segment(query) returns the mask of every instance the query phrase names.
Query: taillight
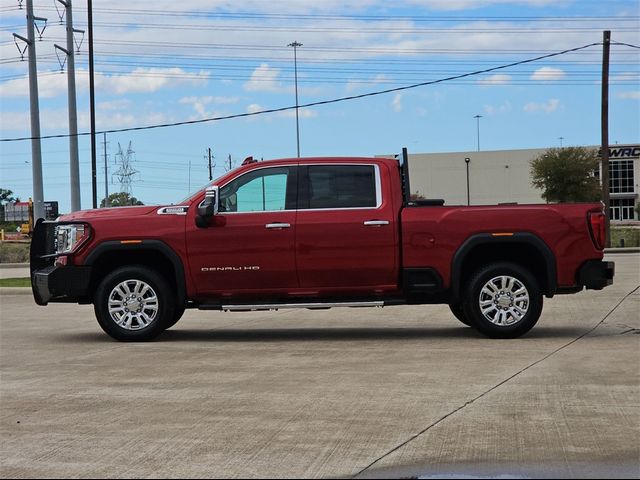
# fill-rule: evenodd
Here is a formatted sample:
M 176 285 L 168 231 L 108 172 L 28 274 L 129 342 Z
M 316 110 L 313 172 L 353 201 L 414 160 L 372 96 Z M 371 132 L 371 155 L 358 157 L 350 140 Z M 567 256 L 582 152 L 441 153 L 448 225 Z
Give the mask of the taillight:
M 597 249 L 602 250 L 605 248 L 606 242 L 606 224 L 605 213 L 601 212 L 589 212 L 588 216 L 589 220 L 590 231 L 593 242 Z

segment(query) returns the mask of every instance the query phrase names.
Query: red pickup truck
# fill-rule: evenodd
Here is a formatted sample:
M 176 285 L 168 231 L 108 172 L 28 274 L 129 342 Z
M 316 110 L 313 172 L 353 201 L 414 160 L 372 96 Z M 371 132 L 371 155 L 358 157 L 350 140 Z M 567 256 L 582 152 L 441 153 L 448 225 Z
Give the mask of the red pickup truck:
M 38 220 L 31 248 L 31 273 L 34 299 L 40 306 L 52 302 L 93 303 L 99 325 L 111 336 L 122 341 L 150 340 L 177 322 L 188 307 L 206 310 L 243 311 L 288 308 L 322 308 L 447 303 L 458 320 L 493 338 L 514 338 L 532 329 L 541 314 L 544 296 L 579 292 L 583 289 L 601 289 L 613 282 L 614 263 L 602 261 L 605 238 L 605 219 L 601 204 L 446 206 L 442 200 L 411 201 L 406 151 L 402 161 L 377 158 L 311 158 L 245 163 L 178 205 L 126 207 L 75 212 L 51 222 Z

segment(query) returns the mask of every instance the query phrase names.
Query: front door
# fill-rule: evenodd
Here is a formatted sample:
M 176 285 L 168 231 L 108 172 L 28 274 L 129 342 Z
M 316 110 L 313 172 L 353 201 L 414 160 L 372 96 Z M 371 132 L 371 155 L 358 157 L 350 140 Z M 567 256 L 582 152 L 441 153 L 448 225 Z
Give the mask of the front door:
M 295 263 L 295 241 L 296 219 L 295 201 L 296 183 L 296 167 L 267 167 L 253 170 L 238 177 L 220 187 L 219 201 L 220 209 L 208 228 L 198 228 L 191 221 L 187 228 L 187 248 L 191 271 L 198 293 L 202 295 L 230 296 L 234 294 L 279 293 L 294 289 L 298 286 Z

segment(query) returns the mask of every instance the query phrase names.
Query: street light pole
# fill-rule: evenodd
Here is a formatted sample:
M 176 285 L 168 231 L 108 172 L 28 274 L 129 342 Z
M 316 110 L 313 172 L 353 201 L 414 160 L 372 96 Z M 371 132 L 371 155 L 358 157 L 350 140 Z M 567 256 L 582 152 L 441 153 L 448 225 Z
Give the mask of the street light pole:
M 479 121 L 481 117 L 482 119 L 482 115 L 477 115 L 472 118 L 478 119 L 477 120 L 477 150 L 479 153 L 480 149 L 480 134 Z
M 470 203 L 470 187 L 469 174 L 469 170 L 470 158 L 466 157 L 468 158 L 465 158 L 466 167 L 466 171 L 467 191 L 467 204 L 469 207 Z
M 295 41 L 287 45 L 294 48 L 294 68 L 295 88 L 296 110 L 296 126 L 297 148 L 297 157 L 300 157 L 300 147 L 299 124 L 299 108 L 298 93 L 297 70 L 297 48 L 304 45 L 300 43 Z

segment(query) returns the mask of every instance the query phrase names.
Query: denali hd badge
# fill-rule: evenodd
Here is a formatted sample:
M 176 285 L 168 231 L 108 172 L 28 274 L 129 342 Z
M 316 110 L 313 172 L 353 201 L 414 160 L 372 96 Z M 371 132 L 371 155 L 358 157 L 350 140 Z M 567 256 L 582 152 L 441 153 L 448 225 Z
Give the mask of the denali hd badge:
M 260 270 L 260 266 L 226 266 L 224 267 L 202 267 L 201 270 L 203 272 L 212 272 L 233 271 L 255 271 Z

